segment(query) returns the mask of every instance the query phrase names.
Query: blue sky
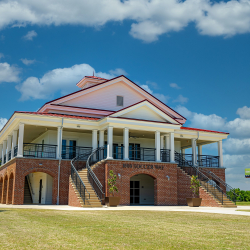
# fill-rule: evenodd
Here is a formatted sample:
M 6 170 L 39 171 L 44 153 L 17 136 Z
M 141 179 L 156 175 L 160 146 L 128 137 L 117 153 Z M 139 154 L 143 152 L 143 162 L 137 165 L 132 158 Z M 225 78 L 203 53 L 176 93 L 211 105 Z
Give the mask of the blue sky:
M 94 69 L 96 75 L 109 78 L 123 74 L 149 91 L 188 118 L 187 126 L 230 132 L 230 139 L 223 143 L 224 155 L 224 164 L 227 169 L 227 179 L 230 184 L 245 189 L 250 189 L 249 180 L 244 179 L 244 168 L 250 167 L 250 83 L 250 1 L 211 2 L 200 0 L 190 0 L 179 2 L 173 0 L 163 1 L 130 0 L 126 1 L 111 0 L 99 1 L 85 1 L 75 0 L 70 4 L 65 2 L 41 0 L 37 3 L 27 0 L 22 0 L 15 4 L 10 0 L 0 2 L 0 91 L 1 95 L 0 128 L 15 111 L 35 111 L 46 102 L 67 93 L 77 90 L 76 83 L 86 74 L 92 74 Z M 203 147 L 205 153 L 216 154 L 216 145 Z

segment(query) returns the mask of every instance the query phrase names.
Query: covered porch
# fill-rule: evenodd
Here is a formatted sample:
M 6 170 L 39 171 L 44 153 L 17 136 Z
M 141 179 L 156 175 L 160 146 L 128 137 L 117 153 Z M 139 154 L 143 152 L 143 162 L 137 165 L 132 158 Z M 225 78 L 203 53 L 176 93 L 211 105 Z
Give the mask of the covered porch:
M 18 129 L 14 130 L 0 146 L 0 161 L 2 166 L 15 157 L 41 158 L 70 160 L 79 155 L 86 155 L 85 160 L 93 150 L 99 147 L 103 147 L 102 159 L 113 159 L 137 161 L 166 162 L 177 163 L 183 166 L 195 165 L 202 167 L 212 167 L 214 168 L 223 167 L 222 146 L 222 140 L 208 140 L 200 139 L 192 133 L 181 133 L 175 129 L 170 132 L 163 131 L 141 130 L 127 127 L 123 128 L 108 126 L 103 129 L 84 129 L 84 126 L 72 128 L 64 128 L 61 126 L 54 127 L 34 125 L 19 123 Z M 202 146 L 211 143 L 217 143 L 218 147 L 218 155 L 202 155 Z M 186 148 L 192 148 L 192 154 L 185 154 Z

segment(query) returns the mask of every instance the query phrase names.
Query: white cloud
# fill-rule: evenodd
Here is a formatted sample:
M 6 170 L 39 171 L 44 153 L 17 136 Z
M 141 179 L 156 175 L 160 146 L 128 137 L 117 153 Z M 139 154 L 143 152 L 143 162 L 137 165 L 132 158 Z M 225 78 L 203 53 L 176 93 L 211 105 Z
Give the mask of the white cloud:
M 171 88 L 180 89 L 182 88 L 178 86 L 179 85 L 175 83 L 170 83 L 169 85 Z
M 56 0 L 51 1 L 47 0 L 34 1 L 28 0 L 5 0 L 0 3 L 0 29 L 9 26 L 15 27 L 16 26 L 22 27 L 28 25 L 55 25 L 55 26 L 68 24 L 73 25 L 80 25 L 96 27 L 104 25 L 108 22 L 121 22 L 125 20 L 132 21 L 130 33 L 133 37 L 148 42 L 156 41 L 160 35 L 172 32 L 179 32 L 191 23 L 194 23 L 201 35 L 222 36 L 226 37 L 250 32 L 250 0 L 238 0 L 222 1 L 218 2 L 206 0 L 187 0 L 183 1 L 173 0 L 164 1 L 154 0 L 128 0 L 124 1 L 116 0 L 91 0 L 93 1 L 83 0 L 64 1 Z
M 180 95 L 176 98 L 178 99 L 176 99 L 172 102 L 178 102 L 182 104 L 187 103 L 188 102 L 188 98 L 185 97 L 181 95 Z
M 241 117 L 239 118 L 246 119 L 250 119 L 250 108 L 246 106 L 245 106 L 241 108 L 238 108 L 237 112 L 236 113 Z
M 140 85 L 140 87 L 141 87 L 147 91 L 149 93 L 155 96 L 156 98 L 165 103 L 167 103 L 170 98 L 169 96 L 162 94 L 158 93 L 154 93 L 150 88 L 148 85 Z
M 24 40 L 33 40 L 33 38 L 37 36 L 37 33 L 33 30 L 31 31 L 30 31 L 24 36 L 23 37 Z
M 19 80 L 20 69 L 17 67 L 9 64 L 5 62 L 4 63 L 0 63 L 0 83 L 3 82 L 18 82 Z
M 5 124 L 6 124 L 7 120 L 6 118 L 0 118 L 0 131 L 2 129 Z
M 4 58 L 4 54 L 2 53 L 0 53 L 0 59 L 3 58 Z
M 59 91 L 63 95 L 73 92 L 77 90 L 76 83 L 85 76 L 90 76 L 95 72 L 95 75 L 104 78 L 109 79 L 113 78 L 118 75 L 108 73 L 100 72 L 96 72 L 95 71 L 94 68 L 87 64 L 78 64 L 80 65 L 75 65 L 69 68 L 60 68 L 52 70 L 43 75 L 39 80 L 37 77 L 30 77 L 20 84 L 16 86 L 17 90 L 21 92 L 21 96 L 20 100 L 37 99 L 48 99 L 52 97 L 55 93 Z M 123 69 L 119 69 L 116 73 L 118 73 Z
M 108 72 L 112 75 L 118 75 L 116 76 L 124 75 L 128 75 L 128 74 L 124 69 L 118 68 L 114 70 L 111 70 Z
M 25 58 L 21 58 L 23 59 L 19 59 L 21 60 L 23 64 L 28 65 L 30 65 L 36 62 L 36 60 L 29 60 Z

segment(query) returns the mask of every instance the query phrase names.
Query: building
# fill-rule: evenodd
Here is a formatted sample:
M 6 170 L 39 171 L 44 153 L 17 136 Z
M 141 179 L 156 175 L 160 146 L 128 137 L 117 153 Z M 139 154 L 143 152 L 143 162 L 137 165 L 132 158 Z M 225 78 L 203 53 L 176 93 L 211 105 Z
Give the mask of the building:
M 226 197 L 225 192 L 229 186 L 225 183 L 225 169 L 223 165 L 222 140 L 227 138 L 228 133 L 185 127 L 186 118 L 166 105 L 124 76 L 120 76 L 109 80 L 93 76 L 85 76 L 77 85 L 81 90 L 46 103 L 36 112 L 15 112 L 0 132 L 0 150 L 1 154 L 0 181 L 0 203 L 13 204 L 35 203 L 40 204 L 67 204 L 75 206 L 100 206 L 104 197 L 108 195 L 107 181 L 109 170 L 113 170 L 118 177 L 117 182 L 121 199 L 120 204 L 127 205 L 186 205 L 186 197 L 191 197 L 190 182 L 190 176 L 197 173 L 202 184 L 199 195 L 203 198 L 202 205 L 207 206 L 233 206 L 232 202 Z M 202 155 L 202 146 L 215 142 L 218 146 L 218 156 Z M 192 154 L 184 154 L 187 148 L 192 148 Z

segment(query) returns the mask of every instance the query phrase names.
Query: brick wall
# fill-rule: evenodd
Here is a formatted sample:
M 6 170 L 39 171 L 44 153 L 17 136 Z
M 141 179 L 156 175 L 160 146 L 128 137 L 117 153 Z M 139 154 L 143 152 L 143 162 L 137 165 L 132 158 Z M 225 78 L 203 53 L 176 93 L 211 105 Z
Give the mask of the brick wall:
M 167 163 L 141 162 L 111 160 L 107 160 L 95 166 L 93 170 L 102 184 L 104 192 L 108 195 L 108 187 L 107 180 L 109 171 L 113 170 L 116 175 L 120 174 L 121 178 L 116 179 L 119 192 L 116 196 L 121 196 L 121 205 L 130 205 L 130 178 L 135 175 L 140 174 L 146 174 L 151 176 L 154 180 L 154 201 L 155 205 L 186 205 L 186 197 L 192 197 L 192 193 L 190 187 L 190 177 L 175 164 Z M 15 158 L 0 168 L 0 202 L 11 204 L 23 204 L 24 194 L 24 188 L 25 176 L 33 172 L 43 172 L 48 174 L 53 177 L 53 183 L 52 204 L 56 204 L 58 185 L 58 160 L 19 158 Z M 59 200 L 61 205 L 69 204 L 73 206 L 80 206 L 79 202 L 72 186 L 69 182 L 70 170 L 71 166 L 69 160 L 63 160 L 61 163 Z M 200 195 L 204 200 L 202 206 L 218 206 L 211 196 L 202 189 L 200 189 Z M 225 169 L 208 169 L 224 180 L 225 180 Z
M 58 160 L 42 159 L 20 158 L 15 158 L 8 163 L 4 165 L 0 170 L 0 180 L 2 175 L 4 180 L 3 185 L 4 187 L 2 191 L 2 203 L 6 203 L 6 199 L 9 204 L 23 204 L 24 196 L 24 188 L 25 176 L 33 172 L 43 172 L 48 174 L 53 177 L 52 191 L 52 204 L 57 204 L 58 180 Z M 63 160 L 61 163 L 60 179 L 59 198 L 59 203 L 62 205 L 68 205 L 69 180 L 70 170 L 71 166 L 69 160 Z M 11 187 L 9 187 L 8 181 L 12 171 L 13 173 L 13 187 L 11 192 Z M 7 192 L 10 190 L 10 194 Z M 10 195 L 13 198 L 9 198 Z
M 69 190 L 68 201 L 68 205 L 71 206 L 77 207 L 81 207 L 81 204 L 77 196 L 77 194 L 76 194 L 71 182 L 69 182 Z

